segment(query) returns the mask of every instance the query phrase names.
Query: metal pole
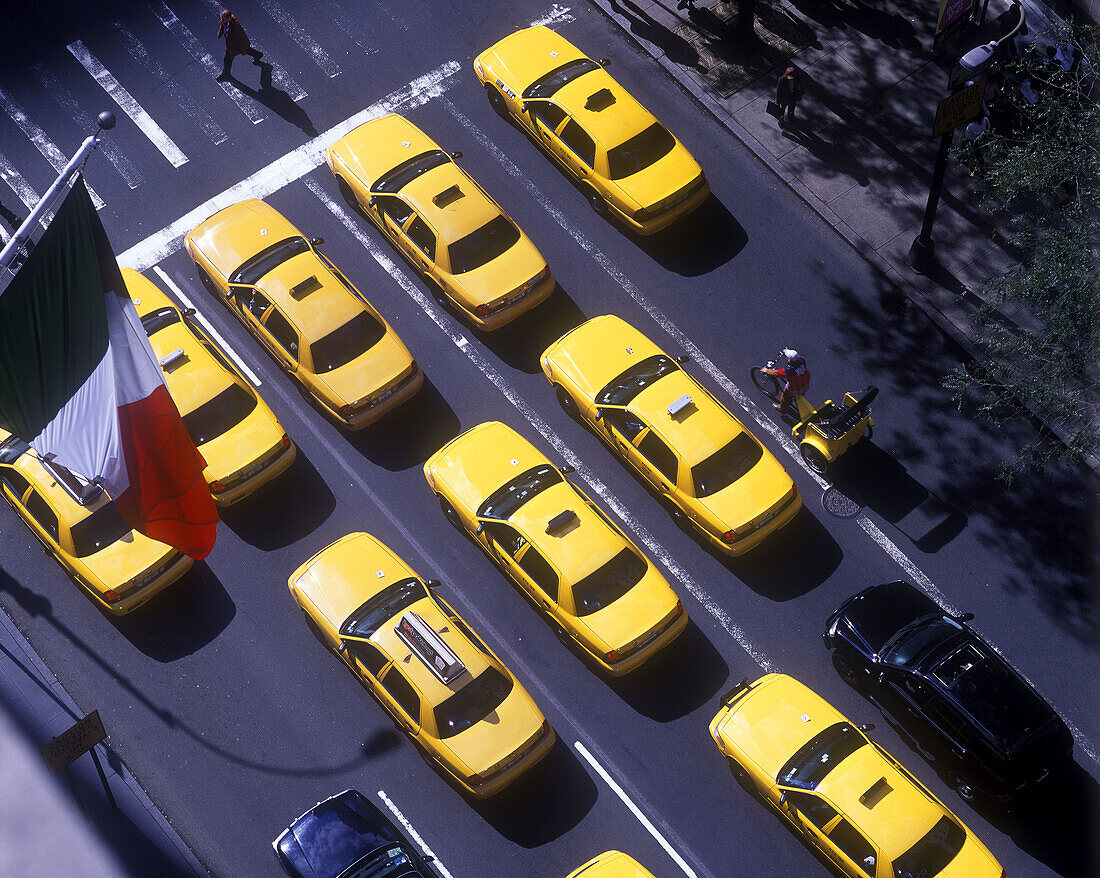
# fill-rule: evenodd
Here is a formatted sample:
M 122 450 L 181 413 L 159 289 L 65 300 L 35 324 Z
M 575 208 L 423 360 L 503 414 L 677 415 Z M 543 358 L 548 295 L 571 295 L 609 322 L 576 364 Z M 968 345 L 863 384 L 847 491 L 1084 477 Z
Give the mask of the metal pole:
M 97 145 L 102 132 L 114 128 L 115 120 L 113 113 L 106 111 L 99 114 L 97 121 L 98 130 L 86 138 L 77 152 L 43 196 L 27 218 L 0 252 L 0 270 L 9 270 L 9 266 L 18 252 L 30 238 L 30 231 L 49 209 L 63 188 L 68 185 L 70 179 L 86 158 Z
M 920 233 L 912 244 L 907 256 L 908 263 L 919 272 L 925 273 L 935 265 L 934 243 L 931 235 L 945 175 L 949 151 L 953 138 L 954 129 L 950 129 L 942 136 L 934 170 L 927 204 Z

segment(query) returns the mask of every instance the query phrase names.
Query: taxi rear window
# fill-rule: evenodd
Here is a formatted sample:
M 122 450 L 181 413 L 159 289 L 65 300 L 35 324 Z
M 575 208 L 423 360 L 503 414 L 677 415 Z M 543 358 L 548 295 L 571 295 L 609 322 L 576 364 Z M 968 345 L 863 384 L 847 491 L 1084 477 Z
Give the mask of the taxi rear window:
M 936 875 L 945 868 L 961 849 L 965 841 L 966 833 L 962 827 L 945 814 L 927 834 L 907 851 L 894 861 L 893 866 L 895 878 L 922 878 Z
M 316 373 L 326 373 L 347 364 L 368 350 L 385 336 L 385 327 L 364 310 L 311 346 L 314 369 Z
M 574 585 L 573 591 L 577 615 L 584 616 L 604 608 L 624 595 L 640 581 L 647 569 L 647 563 L 627 546 L 605 564 L 583 578 Z
M 435 707 L 434 713 L 440 739 L 447 739 L 469 728 L 481 720 L 498 707 L 513 689 L 513 680 L 490 665 L 473 680 Z
M 414 179 L 424 173 L 450 161 L 450 157 L 443 150 L 435 149 L 420 154 L 401 163 L 377 179 L 371 188 L 371 192 L 382 193 L 392 193 L 397 192 Z
M 748 432 L 741 432 L 732 440 L 709 457 L 692 468 L 692 477 L 697 498 L 707 497 L 722 490 L 746 474 L 762 457 L 762 447 Z
M 255 397 L 239 385 L 234 383 L 205 403 L 182 417 L 184 425 L 196 446 L 200 446 L 220 436 L 237 425 L 254 410 L 257 404 Z
M 679 369 L 675 361 L 662 353 L 647 358 L 630 367 L 605 386 L 595 398 L 596 405 L 627 405 L 644 389 L 660 378 Z
M 588 58 L 583 58 L 568 62 L 544 75 L 529 86 L 523 93 L 523 98 L 548 98 L 569 82 L 588 72 L 600 69 L 600 65 Z
M 608 151 L 609 177 L 614 180 L 619 180 L 640 172 L 668 154 L 675 147 L 675 139 L 659 122 L 655 123 L 617 147 Z
M 131 527 L 118 511 L 113 502 L 108 502 L 79 522 L 71 527 L 70 532 L 74 548 L 74 554 L 78 557 L 86 557 L 96 553 L 111 545 L 131 531 Z
M 251 285 L 256 283 L 266 274 L 282 263 L 295 256 L 310 251 L 309 244 L 301 236 L 295 236 L 273 244 L 244 262 L 229 279 L 229 283 Z
M 505 217 L 499 215 L 482 226 L 449 246 L 449 254 L 452 274 L 460 274 L 481 267 L 504 253 L 520 239 L 519 229 Z
M 175 308 L 166 306 L 144 315 L 141 319 L 142 324 L 148 336 L 151 336 L 160 330 L 166 327 L 179 322 L 180 318 L 179 312 Z

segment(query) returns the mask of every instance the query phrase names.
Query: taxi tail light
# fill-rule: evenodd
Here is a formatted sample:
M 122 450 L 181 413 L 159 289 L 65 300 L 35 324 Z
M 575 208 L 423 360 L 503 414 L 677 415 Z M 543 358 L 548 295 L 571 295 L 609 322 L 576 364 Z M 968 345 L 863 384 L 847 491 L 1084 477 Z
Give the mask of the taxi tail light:
M 283 449 L 290 448 L 291 441 L 288 434 L 284 433 L 280 441 L 280 447 Z
M 485 317 L 489 316 L 491 312 L 491 308 L 486 304 L 479 304 L 474 310 L 475 315 L 481 317 Z
M 339 412 L 340 416 L 346 418 L 351 416 L 354 411 L 354 406 L 350 405 L 345 405 L 340 407 Z
M 104 593 L 103 598 L 109 604 L 113 604 L 119 602 L 123 596 L 113 589 L 110 589 Z
M 633 218 L 638 221 L 643 221 L 647 220 L 651 217 L 651 213 L 649 209 L 645 208 L 641 208 L 633 213 Z
M 609 663 L 616 663 L 622 660 L 622 656 L 618 650 L 613 649 L 605 654 L 605 660 Z
M 211 492 L 216 493 L 224 491 L 227 487 L 226 483 L 220 479 L 216 479 L 210 483 L 210 488 Z
M 415 375 L 419 371 L 419 367 L 418 363 L 414 360 L 412 360 L 410 370 L 411 368 L 410 374 Z
M 678 600 L 675 607 L 674 612 L 673 618 L 678 618 L 683 612 L 683 605 L 681 600 Z
M 723 542 L 730 544 L 738 540 L 739 538 L 738 534 L 732 529 L 723 534 L 722 537 Z

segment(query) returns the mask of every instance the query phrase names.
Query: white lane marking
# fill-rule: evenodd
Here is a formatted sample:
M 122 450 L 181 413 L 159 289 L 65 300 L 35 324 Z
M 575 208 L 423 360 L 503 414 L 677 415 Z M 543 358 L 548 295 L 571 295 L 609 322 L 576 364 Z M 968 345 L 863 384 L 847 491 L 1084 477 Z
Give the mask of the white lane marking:
M 270 65 L 272 74 L 272 85 L 277 89 L 287 93 L 297 103 L 307 96 L 307 92 L 278 64 L 269 59 L 263 62 Z M 206 5 L 210 10 L 216 22 L 220 16 L 221 9 L 225 8 L 223 0 L 205 0 Z
M 751 418 L 780 444 L 792 459 L 823 489 L 830 484 L 806 466 L 790 434 L 764 415 L 752 400 L 721 371 L 667 315 L 648 300 L 602 251 L 565 217 L 541 191 L 493 141 L 447 99 L 443 98 L 441 102 L 484 148 L 493 155 L 509 174 L 519 180 L 532 196 L 579 246 L 591 255 L 637 304 L 724 390 L 733 397 Z M 859 526 L 883 551 L 909 575 L 915 584 L 950 613 L 958 612 L 933 582 L 864 512 L 855 519 Z M 1100 764 L 1100 756 L 1095 745 L 1068 720 L 1063 712 L 1055 707 L 1084 751 L 1095 762 Z M 990 638 L 982 636 L 993 649 L 1000 651 Z
M 306 32 L 287 10 L 276 0 L 260 0 L 261 4 L 272 18 L 284 28 L 298 45 L 311 56 L 317 65 L 331 78 L 335 77 L 340 74 L 341 68 L 331 58 L 310 34 Z
M 547 26 L 571 22 L 575 20 L 574 16 L 570 12 L 570 7 L 563 7 L 555 3 L 546 14 L 530 22 L 528 26 Z
M 7 92 L 0 88 L 0 105 L 52 166 L 58 174 L 68 165 L 68 159 L 40 126 L 33 122 L 22 108 Z M 105 204 L 102 198 L 88 184 L 88 190 L 96 210 L 100 210 Z
M 420 847 L 425 856 L 435 861 L 431 864 L 440 872 L 443 878 L 454 878 L 429 847 L 417 831 L 382 789 L 378 790 L 377 795 L 403 827 L 408 834 Z
M 0 178 L 8 184 L 30 212 L 40 200 L 40 196 L 3 154 L 0 152 Z M 39 222 L 45 229 L 53 218 L 53 213 L 47 211 Z
M 194 309 L 196 318 L 203 326 L 224 352 L 228 354 L 242 371 L 255 386 L 260 386 L 262 382 L 259 378 L 214 327 L 206 317 L 182 291 L 178 286 L 159 265 L 153 269 L 184 307 Z
M 196 121 L 206 136 L 216 145 L 225 141 L 228 136 L 225 130 L 202 109 L 194 98 L 177 83 L 174 77 L 165 70 L 149 53 L 141 41 L 118 20 L 111 25 L 120 35 L 132 57 L 152 75 L 192 119 Z
M 600 776 L 616 794 L 640 822 L 643 826 L 664 849 L 685 874 L 691 878 L 698 878 L 694 871 L 656 828 L 649 819 L 596 759 L 592 756 L 581 742 L 577 741 L 573 745 L 578 752 Z
M 179 248 L 183 237 L 189 230 L 218 211 L 245 198 L 263 198 L 304 176 L 324 162 L 324 152 L 331 144 L 362 123 L 387 113 L 411 109 L 443 94 L 451 84 L 450 77 L 460 69 L 458 62 L 450 60 L 321 134 L 237 184 L 201 204 L 168 226 L 143 240 L 117 257 L 118 262 L 141 271 L 158 263 Z
M 153 0 L 149 5 L 150 10 L 179 41 L 187 52 L 197 61 L 212 78 L 216 78 L 222 69 L 193 34 L 166 5 L 158 0 Z M 255 125 L 264 120 L 264 116 L 256 109 L 255 102 L 249 100 L 228 82 L 217 82 L 221 89 Z
M 360 29 L 338 6 L 332 5 L 326 12 L 333 22 L 344 31 L 347 37 L 353 42 L 363 51 L 364 55 L 371 55 L 377 52 L 376 47 L 364 45 L 360 40 L 356 34 Z
M 536 430 L 551 444 L 563 460 L 575 468 L 577 474 L 591 487 L 670 573 L 719 623 L 752 659 L 766 671 L 776 670 L 766 656 L 751 643 L 743 631 L 718 604 L 650 533 L 627 508 L 575 454 L 466 337 L 449 327 L 440 308 L 424 294 L 378 245 L 364 234 L 359 225 L 343 207 L 328 196 L 315 180 L 307 178 L 305 184 L 368 251 L 378 264 L 387 271 L 451 340 L 498 389 Z
M 68 50 L 115 102 L 131 119 L 160 152 L 177 168 L 188 162 L 187 157 L 136 100 L 100 62 L 79 39 L 67 46 Z
M 82 130 L 91 132 L 97 123 L 84 110 L 73 96 L 61 83 L 54 74 L 42 64 L 36 64 L 31 68 L 41 84 Z M 114 139 L 110 137 L 105 137 L 100 140 L 98 147 L 126 183 L 130 189 L 134 189 L 145 181 L 143 176 L 119 148 Z

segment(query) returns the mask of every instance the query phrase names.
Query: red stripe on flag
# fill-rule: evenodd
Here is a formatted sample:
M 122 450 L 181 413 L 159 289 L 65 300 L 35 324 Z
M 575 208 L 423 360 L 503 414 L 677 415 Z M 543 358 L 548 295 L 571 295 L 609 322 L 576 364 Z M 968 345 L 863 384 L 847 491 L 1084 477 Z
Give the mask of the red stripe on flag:
M 151 394 L 142 400 L 118 407 L 121 440 L 130 482 L 129 488 L 115 499 L 116 506 L 128 523 L 147 536 L 172 546 L 195 559 L 203 559 L 214 545 L 218 514 L 203 474 L 205 463 L 186 430 L 176 407 L 162 382 Z

